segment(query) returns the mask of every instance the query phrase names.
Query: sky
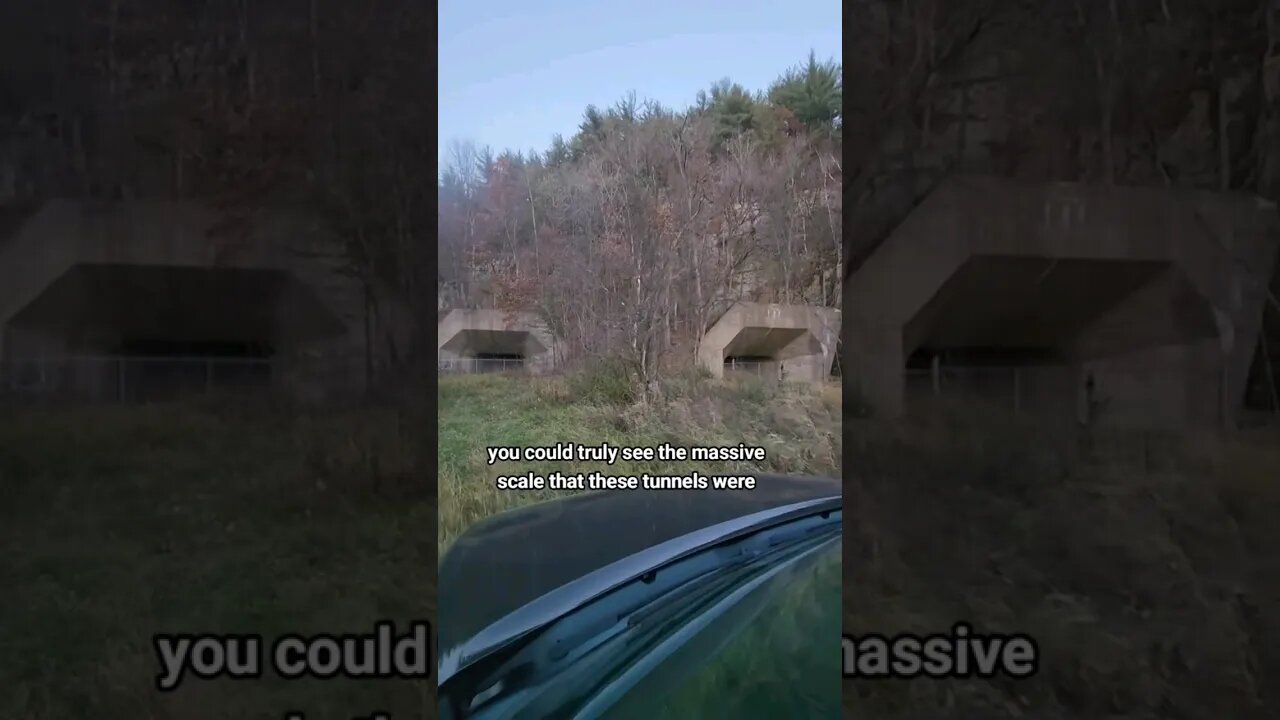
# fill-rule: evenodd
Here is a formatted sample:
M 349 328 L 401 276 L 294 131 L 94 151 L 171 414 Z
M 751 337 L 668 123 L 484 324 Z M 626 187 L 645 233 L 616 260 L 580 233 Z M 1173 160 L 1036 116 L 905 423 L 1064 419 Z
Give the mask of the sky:
M 556 132 L 568 139 L 576 130 L 588 105 L 607 108 L 634 90 L 639 100 L 652 99 L 678 109 L 694 102 L 697 92 L 726 77 L 752 91 L 762 90 L 787 69 L 804 62 L 812 49 L 820 61 L 841 59 L 841 3 L 837 0 L 736 0 L 645 0 L 586 1 L 582 0 L 485 1 L 443 0 L 439 3 L 439 157 L 443 164 L 451 140 L 468 140 L 500 150 L 545 151 Z

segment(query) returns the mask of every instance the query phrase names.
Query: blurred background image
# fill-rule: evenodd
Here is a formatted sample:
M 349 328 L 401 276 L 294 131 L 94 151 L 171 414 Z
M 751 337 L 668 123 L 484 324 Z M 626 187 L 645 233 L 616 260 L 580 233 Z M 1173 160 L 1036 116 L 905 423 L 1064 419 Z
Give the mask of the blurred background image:
M 292 709 L 348 718 L 381 709 L 403 719 L 435 712 L 430 686 L 412 682 L 186 680 L 174 693 L 158 693 L 153 633 L 367 633 L 380 618 L 404 624 L 433 615 L 435 487 L 430 482 L 426 327 L 432 202 L 425 185 L 430 130 L 432 17 L 414 3 L 352 4 L 322 0 L 283 3 L 110 1 L 4 4 L 0 12 L 0 490 L 0 584 L 7 589 L 0 621 L 0 717 L 272 717 Z
M 1278 698 L 1267 680 L 1280 672 L 1280 611 L 1274 517 L 1280 507 L 1278 251 L 1277 18 L 1273 3 L 1156 1 L 1123 3 L 861 2 L 847 3 L 849 103 L 845 121 L 848 211 L 845 304 L 845 488 L 850 510 L 844 557 L 845 632 L 936 633 L 963 619 L 982 632 L 1028 633 L 1040 642 L 1040 672 L 1028 680 L 846 681 L 848 712 L 877 718 L 1275 717 Z

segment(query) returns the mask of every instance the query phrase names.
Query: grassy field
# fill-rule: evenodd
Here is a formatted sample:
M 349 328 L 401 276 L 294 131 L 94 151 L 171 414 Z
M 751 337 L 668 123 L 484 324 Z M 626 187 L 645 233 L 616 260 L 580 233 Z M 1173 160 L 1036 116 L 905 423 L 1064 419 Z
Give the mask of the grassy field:
M 173 694 L 154 691 L 158 661 L 149 639 L 155 632 L 361 632 L 383 617 L 403 622 L 435 614 L 430 559 L 477 519 L 551 494 L 499 492 L 492 486 L 495 475 L 550 466 L 485 465 L 485 446 L 579 443 L 761 444 L 770 453 L 759 469 L 789 473 L 837 474 L 842 459 L 839 391 L 673 378 L 654 402 L 638 404 L 606 380 L 446 377 L 439 393 L 439 526 L 435 487 L 411 469 L 423 429 L 381 409 L 325 414 L 221 404 L 14 410 L 0 415 L 0 688 L 0 718 L 276 718 L 295 708 L 313 718 L 348 718 L 382 708 L 398 719 L 433 717 L 431 682 L 188 681 Z M 1027 632 L 1041 641 L 1041 673 L 1024 683 L 974 680 L 845 684 L 845 703 L 860 716 L 883 718 L 1080 717 L 1262 720 L 1280 713 L 1280 587 L 1280 436 L 1258 432 L 1225 437 L 1147 434 L 1099 437 L 1088 457 L 1074 439 L 993 415 L 943 415 L 927 423 L 893 424 L 847 415 L 843 437 L 855 462 L 845 473 L 848 515 L 843 572 L 846 632 L 936 632 L 964 619 L 983 631 Z M 693 467 L 615 466 L 609 472 L 689 470 Z
M 945 414 L 931 423 L 890 424 L 848 417 L 843 425 L 854 462 L 846 474 L 845 632 L 937 633 L 964 619 L 983 632 L 1028 632 L 1040 642 L 1041 671 L 1027 681 L 973 680 L 845 683 L 846 713 L 875 718 L 1163 718 L 1248 720 L 1280 717 L 1280 549 L 1280 437 L 1274 432 L 1224 437 L 1146 433 L 1097 436 L 1089 454 L 1082 453 L 1073 438 L 994 414 Z
M 386 709 L 397 719 L 434 717 L 434 681 L 188 680 L 173 693 L 158 693 L 153 686 L 160 665 L 150 641 L 154 632 L 262 633 L 271 639 L 287 632 L 368 632 L 378 618 L 404 623 L 435 615 L 430 532 L 435 525 L 434 489 L 409 470 L 415 452 L 400 438 L 427 435 L 425 429 L 403 428 L 392 411 L 355 411 L 314 416 L 297 411 L 210 405 L 9 410 L 0 419 L 0 589 L 0 719 L 281 718 L 287 710 L 305 710 L 307 718 L 348 718 Z
M 837 476 L 841 460 L 839 387 L 813 389 L 803 385 L 776 387 L 760 383 L 728 384 L 694 376 L 675 378 L 663 385 L 661 398 L 646 404 L 632 403 L 615 382 L 587 375 L 565 378 L 528 379 L 490 375 L 441 377 L 438 396 L 439 546 L 442 553 L 462 531 L 477 521 L 504 510 L 563 495 L 563 491 L 499 491 L 494 484 L 495 477 L 533 471 L 589 472 L 597 469 L 608 474 L 722 472 L 745 467 L 758 471 Z M 487 446 L 544 446 L 561 442 L 643 446 L 667 443 L 678 446 L 751 444 L 767 448 L 765 462 L 736 467 L 720 463 L 626 462 L 588 467 L 551 463 L 487 463 Z

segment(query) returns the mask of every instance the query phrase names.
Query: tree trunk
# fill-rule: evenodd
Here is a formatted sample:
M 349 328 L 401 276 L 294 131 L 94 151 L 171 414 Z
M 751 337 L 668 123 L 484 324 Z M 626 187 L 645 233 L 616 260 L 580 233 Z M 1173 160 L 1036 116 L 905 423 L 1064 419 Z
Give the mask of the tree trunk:
M 1266 36 L 1266 45 L 1260 64 L 1262 101 L 1260 102 L 1257 139 L 1255 143 L 1257 148 L 1257 192 L 1263 197 L 1274 201 L 1280 193 L 1280 91 L 1280 22 L 1280 12 L 1264 5 Z M 1269 5 L 1269 0 L 1262 0 Z
M 1218 185 L 1221 192 L 1229 191 L 1231 183 L 1231 166 L 1229 128 L 1228 75 L 1224 60 L 1223 42 L 1218 18 L 1215 13 L 1211 18 L 1212 70 L 1214 81 L 1214 93 L 1216 97 L 1216 144 L 1218 152 Z
M 1217 131 L 1219 189 L 1222 193 L 1229 191 L 1231 186 L 1231 152 L 1229 130 L 1230 123 L 1227 84 L 1226 78 L 1220 78 L 1217 84 L 1217 117 L 1218 133 Z
M 112 0 L 109 10 L 108 31 L 107 65 L 108 81 L 108 94 L 110 99 L 114 101 L 118 93 L 117 42 L 120 0 Z
M 705 335 L 708 313 L 707 302 L 704 296 L 703 280 L 700 253 L 700 243 L 694 242 L 692 246 L 692 260 L 694 276 L 694 289 L 696 306 L 697 326 L 695 330 L 696 341 L 692 350 L 696 361 L 698 349 Z
M 320 56 L 319 52 L 320 42 L 318 36 L 318 13 L 317 0 L 310 0 L 309 7 L 309 31 L 312 89 L 312 97 L 317 99 L 320 95 L 321 76 L 320 67 Z
M 363 301 L 364 367 L 365 394 L 371 393 L 374 383 L 374 329 L 373 325 L 374 305 L 373 288 L 370 280 L 366 275 L 362 279 Z
M 524 172 L 525 176 L 531 217 L 533 257 L 535 262 L 535 268 L 538 264 L 539 250 L 538 229 L 536 209 L 532 188 L 531 180 L 527 167 Z
M 1101 135 L 1103 158 L 1103 173 L 1102 179 L 1105 185 L 1114 185 L 1115 181 L 1114 135 L 1113 128 L 1115 94 L 1112 87 L 1112 79 L 1105 66 L 1099 51 L 1095 51 L 1095 70 L 1099 91 L 1099 105 L 1100 119 L 1099 126 Z

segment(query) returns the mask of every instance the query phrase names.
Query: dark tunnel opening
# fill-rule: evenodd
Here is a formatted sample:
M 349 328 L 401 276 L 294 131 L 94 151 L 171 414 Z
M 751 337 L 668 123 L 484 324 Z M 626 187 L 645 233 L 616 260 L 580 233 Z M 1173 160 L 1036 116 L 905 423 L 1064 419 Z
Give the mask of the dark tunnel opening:
M 954 367 L 995 368 L 1062 364 L 1065 360 L 1061 353 L 1053 348 L 1043 347 L 997 347 L 975 346 L 976 347 L 919 348 L 907 358 L 907 369 L 931 369 L 936 358 L 940 365 Z
M 749 375 L 753 376 L 777 378 L 780 372 L 778 358 L 767 355 L 749 354 L 751 355 L 732 355 L 725 357 L 723 363 L 726 376 L 738 376 Z
M 143 400 L 162 399 L 201 392 L 237 390 L 270 387 L 274 374 L 272 360 L 276 353 L 275 348 L 268 342 L 239 340 L 203 340 L 147 337 L 122 339 L 107 355 L 117 361 L 119 374 L 117 394 L 132 395 L 123 399 Z
M 772 362 L 776 361 L 775 357 L 764 355 L 738 355 L 725 358 L 724 363 L 726 366 L 731 365 L 735 365 L 755 363 Z
M 189 394 L 232 391 L 269 387 L 273 381 L 275 348 L 266 342 L 237 340 L 201 340 L 147 337 L 122 339 L 106 355 L 114 360 L 115 367 L 107 369 L 116 373 L 117 395 L 129 400 L 161 400 Z
M 917 404 L 925 398 L 934 397 L 964 398 L 988 402 L 1015 411 L 1031 409 L 1062 413 L 1071 411 L 1075 391 L 1068 362 L 1061 351 L 1050 347 L 1009 347 L 974 346 L 970 347 L 920 348 L 907 357 L 905 367 L 908 402 L 922 410 L 931 406 Z
M 335 338 L 343 326 L 302 284 L 286 271 L 266 268 L 196 268 L 177 265 L 77 264 L 51 283 L 8 323 L 12 342 L 6 344 L 14 382 L 25 392 L 83 396 L 103 400 L 148 401 L 199 393 L 256 390 L 277 384 L 277 359 L 317 340 Z
M 112 354 L 130 357 L 146 357 L 151 358 L 170 357 L 174 358 L 195 357 L 266 359 L 274 355 L 275 350 L 269 343 L 232 340 L 223 341 L 211 340 L 186 340 L 167 338 L 129 338 L 121 341 Z

